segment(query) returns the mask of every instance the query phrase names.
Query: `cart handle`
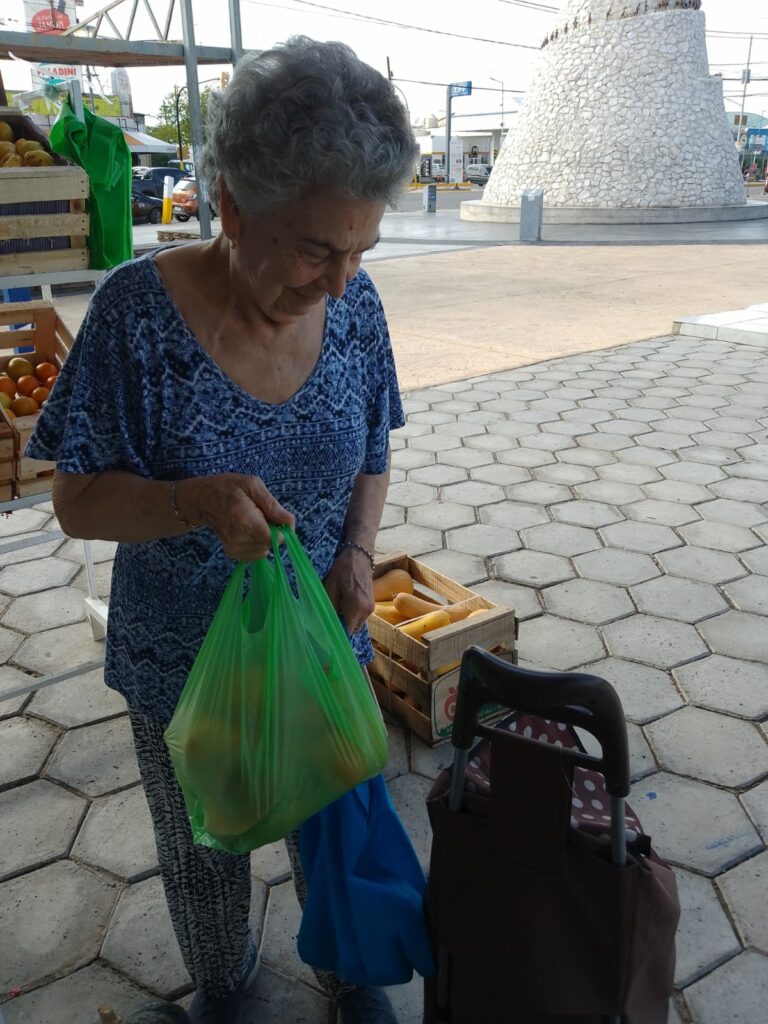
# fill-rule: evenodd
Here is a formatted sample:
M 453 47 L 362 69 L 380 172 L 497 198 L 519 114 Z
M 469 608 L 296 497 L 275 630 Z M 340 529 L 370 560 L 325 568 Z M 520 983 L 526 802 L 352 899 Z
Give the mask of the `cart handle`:
M 607 792 L 613 797 L 625 797 L 629 792 L 629 762 L 626 726 L 622 705 L 614 688 L 605 680 L 589 674 L 530 670 L 513 665 L 477 646 L 471 646 L 465 651 L 462 659 L 452 740 L 454 747 L 468 752 L 477 735 L 493 736 L 493 729 L 479 725 L 479 712 L 483 705 L 493 703 L 516 711 L 530 713 L 586 729 L 601 743 L 602 758 L 584 758 L 604 774 Z

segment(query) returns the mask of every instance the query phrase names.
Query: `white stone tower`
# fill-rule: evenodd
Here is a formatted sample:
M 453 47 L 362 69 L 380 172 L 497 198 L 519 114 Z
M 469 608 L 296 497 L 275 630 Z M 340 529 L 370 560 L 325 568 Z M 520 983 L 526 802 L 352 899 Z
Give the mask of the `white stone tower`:
M 625 209 L 629 219 L 630 209 L 645 210 L 652 220 L 651 208 L 744 207 L 746 200 L 738 158 L 724 108 L 721 78 L 709 74 L 705 37 L 705 19 L 698 0 L 568 0 L 557 24 L 543 44 L 541 60 L 516 123 L 496 163 L 481 202 L 464 204 L 461 216 L 470 219 L 515 219 L 491 217 L 491 207 L 519 207 L 523 187 L 543 187 L 546 208 Z M 686 213 L 678 219 L 696 219 L 693 209 Z

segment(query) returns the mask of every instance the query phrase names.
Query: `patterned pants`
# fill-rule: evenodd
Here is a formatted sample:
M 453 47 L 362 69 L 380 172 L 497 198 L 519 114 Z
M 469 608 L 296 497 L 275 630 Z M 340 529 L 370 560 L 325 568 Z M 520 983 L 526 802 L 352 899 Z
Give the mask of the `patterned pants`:
M 163 737 L 163 727 L 145 716 L 129 712 L 139 767 L 153 822 L 161 876 L 172 923 L 185 965 L 197 987 L 214 996 L 226 996 L 242 981 L 244 967 L 252 954 L 254 941 L 249 924 L 251 897 L 250 855 L 229 853 L 194 844 L 184 802 Z M 299 857 L 297 832 L 286 838 L 297 896 L 302 906 L 306 895 L 306 884 Z M 321 986 L 330 996 L 337 997 L 351 988 L 334 975 L 317 971 L 316 975 Z

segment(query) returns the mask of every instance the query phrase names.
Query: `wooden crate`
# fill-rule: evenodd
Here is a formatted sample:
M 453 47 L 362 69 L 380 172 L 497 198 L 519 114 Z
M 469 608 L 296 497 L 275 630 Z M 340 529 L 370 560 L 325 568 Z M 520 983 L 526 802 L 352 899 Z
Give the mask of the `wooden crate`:
M 86 269 L 89 264 L 87 241 L 89 222 L 86 206 L 89 190 L 87 174 L 80 168 L 69 166 L 51 151 L 46 138 L 33 123 L 16 108 L 0 107 L 0 119 L 10 123 L 17 138 L 34 138 L 55 158 L 57 166 L 34 168 L 30 167 L 0 168 L 0 276 L 40 272 Z
M 496 605 L 426 565 L 402 553 L 397 553 L 378 558 L 373 576 L 379 576 L 393 568 L 406 569 L 415 581 L 415 593 L 439 607 L 441 597 L 447 603 L 465 602 L 470 610 L 487 609 L 487 614 L 469 620 L 465 619 L 431 632 L 416 640 L 374 614 L 367 621 L 374 647 L 375 657 L 369 668 L 375 692 L 382 708 L 401 720 L 427 743 L 434 745 L 450 738 L 459 676 L 459 661 L 467 646 L 475 645 L 491 650 L 506 658 L 515 659 L 517 621 L 513 610 Z M 502 713 L 502 709 L 489 705 L 484 711 L 483 720 L 489 720 Z
M 34 365 L 44 361 L 51 362 L 61 368 L 72 344 L 72 335 L 58 315 L 52 303 L 40 300 L 35 301 L 0 304 L 0 372 L 4 372 L 16 349 L 31 347 L 33 351 L 20 353 Z M 55 463 L 28 458 L 24 455 L 27 442 L 35 427 L 39 413 L 10 419 L 1 407 L 3 427 L 10 429 L 13 448 L 13 469 L 14 497 L 21 497 L 50 490 Z M 12 325 L 26 324 L 22 329 L 13 330 Z M 0 437 L 0 458 L 2 458 L 3 442 Z

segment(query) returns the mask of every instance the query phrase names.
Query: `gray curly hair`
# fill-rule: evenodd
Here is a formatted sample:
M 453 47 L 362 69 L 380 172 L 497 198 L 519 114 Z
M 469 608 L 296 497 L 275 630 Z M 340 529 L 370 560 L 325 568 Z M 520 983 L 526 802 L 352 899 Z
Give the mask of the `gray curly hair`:
M 241 58 L 226 91 L 213 93 L 209 101 L 208 138 L 200 164 L 213 206 L 219 209 L 221 178 L 238 206 L 249 215 L 260 215 L 295 197 L 310 186 L 329 189 L 348 199 L 391 203 L 402 185 L 411 175 L 419 152 L 404 108 L 388 79 L 356 57 L 351 49 L 340 42 L 320 42 L 299 35 L 270 50 L 248 53 Z

